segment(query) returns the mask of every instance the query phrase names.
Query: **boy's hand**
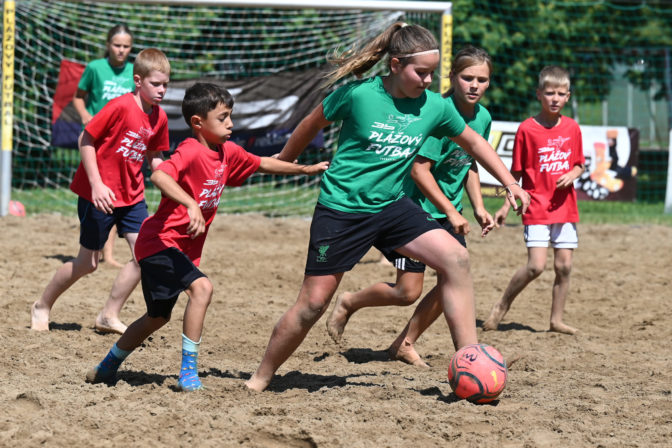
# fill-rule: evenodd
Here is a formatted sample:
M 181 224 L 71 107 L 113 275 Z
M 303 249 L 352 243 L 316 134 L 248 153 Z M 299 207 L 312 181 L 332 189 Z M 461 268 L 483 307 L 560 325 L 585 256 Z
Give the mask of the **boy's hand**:
M 556 182 L 556 188 L 559 189 L 563 189 L 567 188 L 572 185 L 575 179 L 572 172 L 568 172 L 559 177 Z
M 316 175 L 321 173 L 327 170 L 329 166 L 330 161 L 325 161 L 312 165 L 307 165 L 304 169 L 305 174 L 310 175 Z
M 485 237 L 495 226 L 495 222 L 492 216 L 484 209 L 480 209 L 478 210 L 474 210 L 474 216 L 477 221 L 481 227 L 482 232 L 481 233 L 481 237 Z
M 101 182 L 96 184 L 92 185 L 92 202 L 98 210 L 107 214 L 112 214 L 114 210 L 114 201 L 116 201 L 116 197 L 110 188 L 105 185 L 105 184 Z
M 454 212 L 447 214 L 447 218 L 452 226 L 455 233 L 466 236 L 470 231 L 469 223 L 465 217 L 455 210 Z
M 189 224 L 187 228 L 187 232 L 191 237 L 191 239 L 194 239 L 201 235 L 205 232 L 205 220 L 202 214 L 200 207 L 194 201 L 194 204 L 188 207 L 187 210 L 190 220 Z

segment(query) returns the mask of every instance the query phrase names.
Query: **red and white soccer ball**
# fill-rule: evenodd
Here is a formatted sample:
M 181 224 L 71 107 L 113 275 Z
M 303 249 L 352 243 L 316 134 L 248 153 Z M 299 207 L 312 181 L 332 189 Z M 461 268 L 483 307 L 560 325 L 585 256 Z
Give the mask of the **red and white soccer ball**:
M 21 202 L 13 200 L 10 200 L 8 206 L 8 213 L 11 215 L 21 217 L 25 217 L 26 215 L 25 207 L 24 206 Z
M 454 393 L 459 397 L 474 403 L 487 403 L 496 399 L 504 389 L 507 381 L 507 370 L 506 363 L 500 352 L 493 347 L 485 344 L 474 344 L 463 347 L 454 354 L 450 362 L 448 373 L 449 383 Z

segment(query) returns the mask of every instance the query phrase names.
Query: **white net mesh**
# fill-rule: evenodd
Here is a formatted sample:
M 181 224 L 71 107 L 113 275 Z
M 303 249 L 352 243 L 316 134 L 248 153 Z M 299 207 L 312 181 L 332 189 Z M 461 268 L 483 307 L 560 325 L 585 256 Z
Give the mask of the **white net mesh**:
M 74 214 L 76 198 L 67 188 L 79 161 L 79 151 L 52 146 L 52 106 L 61 61 L 68 60 L 83 64 L 103 56 L 107 31 L 113 24 L 124 23 L 133 31 L 134 43 L 131 59 L 144 48 L 157 47 L 165 52 L 171 63 L 171 82 L 204 77 L 231 80 L 240 80 L 286 72 L 296 72 L 324 66 L 326 54 L 338 46 L 342 48 L 370 39 L 394 21 L 405 20 L 438 31 L 439 17 L 435 14 L 406 14 L 402 12 L 372 12 L 333 10 L 297 10 L 229 8 L 221 6 L 147 5 L 128 3 L 86 3 L 62 1 L 16 1 L 15 85 L 12 196 L 25 204 L 29 213 L 54 211 Z M 226 190 L 220 205 L 220 212 L 262 212 L 272 215 L 308 215 L 314 206 L 319 178 L 255 175 L 241 188 Z M 330 159 L 334 146 L 336 126 L 326 130 L 323 147 L 303 154 L 302 163 Z M 158 202 L 159 194 L 148 184 L 147 199 L 151 210 Z

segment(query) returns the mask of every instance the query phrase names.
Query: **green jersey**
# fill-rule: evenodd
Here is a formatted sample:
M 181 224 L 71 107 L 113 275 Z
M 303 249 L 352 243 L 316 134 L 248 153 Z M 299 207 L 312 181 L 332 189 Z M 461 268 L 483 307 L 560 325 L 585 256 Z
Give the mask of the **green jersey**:
M 458 145 L 448 138 L 437 139 L 429 138 L 421 148 L 417 154 L 434 162 L 431 172 L 443 193 L 451 202 L 456 209 L 461 212 L 465 181 L 474 159 Z M 470 117 L 461 116 L 471 128 L 487 140 L 489 136 L 491 125 L 491 117 L 487 109 L 476 103 L 474 115 Z M 408 195 L 433 217 L 438 218 L 446 218 L 445 214 L 437 209 L 432 202 L 423 195 L 413 181 L 409 178 L 407 191 Z M 451 96 L 444 100 L 451 108 L 458 111 Z
M 323 102 L 324 115 L 330 121 L 342 121 L 338 144 L 338 149 L 322 179 L 318 203 L 336 210 L 352 213 L 376 213 L 404 195 L 405 180 L 409 173 L 410 166 L 418 150 L 429 136 L 440 138 L 461 135 L 466 123 L 456 110 L 437 93 L 426 91 L 418 98 L 393 98 L 384 88 L 381 76 L 345 84 L 329 95 Z
M 127 63 L 120 67 L 112 67 L 107 58 L 92 60 L 86 67 L 78 84 L 78 89 L 87 91 L 88 93 L 86 100 L 86 109 L 92 116 L 99 112 L 108 101 L 129 92 L 135 91 L 135 84 L 133 78 L 133 64 Z

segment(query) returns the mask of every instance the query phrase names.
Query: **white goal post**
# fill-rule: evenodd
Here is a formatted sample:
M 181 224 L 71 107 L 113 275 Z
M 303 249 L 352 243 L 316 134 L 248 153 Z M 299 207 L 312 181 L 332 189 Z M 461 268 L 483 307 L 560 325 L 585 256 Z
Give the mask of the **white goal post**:
M 435 33 L 441 45 L 441 74 L 449 72 L 452 49 L 452 6 L 450 2 L 424 1 L 343 0 L 339 1 L 289 0 L 264 1 L 256 0 L 109 0 L 105 1 L 67 0 L 40 1 L 36 0 L 3 0 L 2 101 L 0 176 L 0 216 L 7 216 L 10 199 L 21 199 L 29 211 L 59 211 L 58 204 L 70 211 L 75 201 L 66 188 L 79 158 L 76 150 L 65 150 L 52 143 L 54 96 L 59 74 L 59 64 L 67 60 L 82 64 L 101 56 L 104 45 L 104 33 L 112 24 L 124 22 L 129 24 L 141 47 L 154 46 L 170 51 L 169 58 L 174 69 L 170 79 L 209 77 L 248 76 L 253 68 L 269 61 L 268 49 L 262 50 L 236 45 L 238 39 L 268 47 L 282 43 L 277 56 L 291 59 L 290 63 L 273 61 L 256 76 L 288 70 L 302 70 L 298 62 L 324 63 L 327 52 L 335 47 L 356 44 L 376 34 L 391 22 L 411 13 L 431 15 Z M 224 212 L 260 211 L 269 214 L 305 214 L 305 204 L 313 200 L 317 180 L 285 179 L 273 178 L 263 192 L 268 200 L 232 193 L 219 208 Z M 275 185 L 296 185 L 296 190 L 282 197 L 272 191 Z M 236 36 L 225 43 L 221 41 L 221 29 L 230 30 Z M 197 20 L 189 13 L 197 10 L 203 20 L 192 26 L 187 20 Z M 222 18 L 224 8 L 239 21 L 225 22 Z M 331 48 L 321 47 L 308 38 L 330 42 Z M 258 184 L 231 190 L 259 190 Z M 448 89 L 447 79 L 441 78 L 439 90 Z M 150 207 L 158 202 L 158 196 L 148 197 Z M 339 27 L 352 29 L 346 38 Z M 247 202 L 257 204 L 257 208 L 246 209 Z M 312 28 L 303 34 L 303 22 Z M 201 67 L 213 68 L 212 72 L 201 72 Z M 270 44 L 263 40 L 273 33 Z M 287 10 L 285 18 L 279 17 L 282 10 Z M 303 203 L 295 208 L 290 201 Z

